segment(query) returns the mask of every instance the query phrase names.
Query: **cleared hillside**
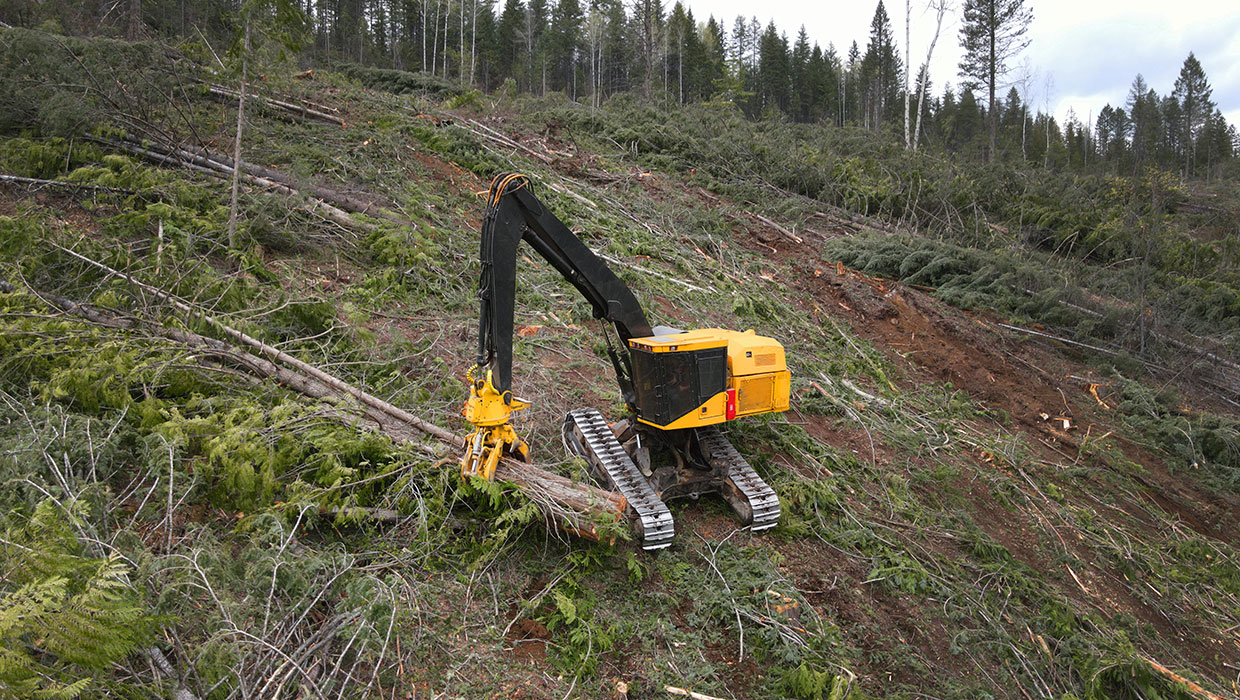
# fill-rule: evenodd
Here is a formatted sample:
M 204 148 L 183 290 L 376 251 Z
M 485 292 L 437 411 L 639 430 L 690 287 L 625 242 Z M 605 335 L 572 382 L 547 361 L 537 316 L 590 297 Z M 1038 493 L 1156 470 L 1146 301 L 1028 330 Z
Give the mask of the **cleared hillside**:
M 179 687 L 199 697 L 667 697 L 666 685 L 721 697 L 1226 697 L 1240 692 L 1240 463 L 1232 357 L 1237 300 L 1224 220 L 1234 220 L 1235 183 L 1207 192 L 1160 181 L 1095 181 L 909 159 L 890 145 L 853 131 L 750 122 L 719 107 L 685 108 L 660 128 L 640 104 L 617 99 L 602 108 L 460 92 L 409 74 L 330 73 L 258 84 L 259 94 L 304 107 L 258 109 L 244 141 L 251 179 L 242 183 L 240 244 L 226 247 L 230 180 L 212 163 L 169 152 L 227 154 L 236 117 L 234 102 L 210 95 L 204 65 L 150 45 L 79 42 L 12 30 L 0 33 L 13 104 L 0 150 L 0 172 L 59 183 L 0 182 L 0 447 L 2 682 L 17 696 L 87 678 L 86 696 L 168 695 Z M 793 374 L 793 411 L 733 424 L 729 437 L 782 498 L 782 525 L 760 536 L 740 529 L 722 501 L 676 502 L 677 544 L 653 556 L 622 540 L 602 545 L 547 528 L 535 507 L 510 485 L 459 484 L 455 465 L 338 419 L 345 407 L 254 376 L 233 356 L 187 345 L 168 329 L 235 341 L 134 283 L 135 278 L 430 422 L 463 434 L 464 373 L 475 355 L 477 232 L 489 178 L 506 169 L 529 173 L 541 198 L 610 261 L 658 323 L 754 328 L 784 342 Z M 565 411 L 589 404 L 617 417 L 623 407 L 590 309 L 549 266 L 529 255 L 518 279 L 515 390 L 536 403 L 518 418 L 539 467 L 584 480 L 582 464 L 565 457 L 558 428 Z M 1096 249 L 1102 240 L 1137 246 L 1151 224 L 1166 232 L 1140 278 L 1126 248 Z M 83 256 L 133 277 L 107 274 Z

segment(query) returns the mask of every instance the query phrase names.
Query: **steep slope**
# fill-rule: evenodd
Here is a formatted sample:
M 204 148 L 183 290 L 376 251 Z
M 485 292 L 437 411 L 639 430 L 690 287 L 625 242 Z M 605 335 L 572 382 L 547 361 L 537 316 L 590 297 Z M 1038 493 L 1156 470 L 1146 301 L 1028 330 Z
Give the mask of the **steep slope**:
M 69 539 L 81 559 L 121 554 L 143 609 L 169 617 L 154 640 L 180 677 L 156 673 L 138 656 L 125 657 L 122 672 L 35 654 L 35 662 L 104 687 L 183 684 L 199 697 L 261 696 L 664 697 L 665 684 L 726 697 L 970 697 L 1193 697 L 1236 692 L 1240 622 L 1237 494 L 1224 465 L 1192 464 L 1135 415 L 1178 402 L 1099 362 L 1095 352 L 1010 330 L 996 312 L 952 308 L 926 288 L 873 277 L 842 262 L 891 235 L 839 208 L 815 222 L 742 200 L 702 179 L 699 166 L 642 157 L 571 124 L 548 128 L 546 106 L 477 96 L 395 95 L 320 73 L 314 81 L 281 85 L 280 94 L 331 109 L 348 127 L 263 113 L 251 125 L 246 158 L 290 177 L 297 194 L 252 186 L 243 197 L 246 248 L 225 250 L 227 183 L 202 171 L 156 165 L 110 143 L 12 136 L 0 150 L 6 173 L 77 183 L 80 187 L 0 185 L 0 293 L 4 452 L 0 472 L 8 483 L 4 571 L 14 571 L 37 538 L 22 529 L 37 502 L 86 504 Z M 59 247 L 96 257 L 182 296 L 304 360 L 316 363 L 432 422 L 460 430 L 461 376 L 473 357 L 476 231 L 488 177 L 507 168 L 530 173 L 542 198 L 610 260 L 659 322 L 753 327 L 785 342 L 794 374 L 794 409 L 787 415 L 735 424 L 731 439 L 781 495 L 786 518 L 775 532 L 756 536 L 738 529 L 723 503 L 677 503 L 678 543 L 656 557 L 548 531 L 512 488 L 457 485 L 453 466 L 324 419 L 326 407 L 171 346 L 154 333 L 86 325 L 43 301 L 49 293 L 117 310 L 145 322 L 206 328 L 129 285 L 80 263 Z M 561 449 L 557 426 L 566 410 L 589 404 L 616 416 L 620 400 L 587 308 L 547 265 L 529 259 L 518 284 L 517 390 L 536 401 L 520 422 L 538 465 L 581 477 Z M 195 128 L 165 127 L 188 144 L 227 151 L 230 109 L 196 94 L 178 104 Z M 341 219 L 323 216 L 314 185 L 381 209 Z M 1190 433 L 1224 441 L 1236 417 L 1185 408 Z

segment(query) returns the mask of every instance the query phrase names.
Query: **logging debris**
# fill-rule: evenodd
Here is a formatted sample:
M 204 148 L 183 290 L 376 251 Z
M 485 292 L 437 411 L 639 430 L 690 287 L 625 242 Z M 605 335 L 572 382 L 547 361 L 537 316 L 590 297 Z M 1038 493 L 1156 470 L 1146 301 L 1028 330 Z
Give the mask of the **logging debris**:
M 82 183 L 76 183 L 54 180 L 25 177 L 8 174 L 0 174 L 0 183 L 6 183 L 14 185 L 25 185 L 27 189 L 32 191 L 46 187 L 50 187 L 93 192 L 102 192 L 120 194 L 134 194 L 134 190 Z
M 342 129 L 347 128 L 347 123 L 342 117 L 328 113 L 321 105 L 310 106 L 310 103 L 299 104 L 271 97 L 252 94 L 247 94 L 247 99 L 252 100 L 258 105 L 259 109 L 285 116 L 290 116 L 296 119 L 318 121 L 338 126 Z M 208 84 L 208 94 L 217 99 L 224 101 L 236 101 L 240 96 L 239 91 L 217 84 Z
M 350 214 L 360 214 L 384 219 L 397 224 L 410 224 L 409 220 L 383 207 L 324 186 L 301 183 L 290 176 L 272 168 L 242 161 L 241 180 L 247 184 L 291 196 L 303 195 L 308 199 L 304 209 L 350 229 L 372 232 L 376 229 L 371 223 L 351 217 Z M 234 172 L 233 159 L 204 148 L 191 149 L 158 142 L 139 142 L 126 136 L 123 140 L 97 139 L 104 145 L 136 155 L 158 164 L 183 167 L 219 178 L 231 178 Z
M 297 359 L 230 326 L 170 293 L 142 282 L 134 277 L 67 248 L 57 245 L 62 252 L 115 276 L 158 297 L 183 312 L 196 317 L 254 352 L 249 352 L 215 339 L 153 323 L 147 323 L 169 340 L 231 360 L 244 371 L 260 378 L 275 380 L 287 388 L 314 399 L 333 399 L 347 408 L 330 413 L 330 417 L 346 424 L 371 429 L 441 460 L 460 444 L 460 438 L 452 432 L 415 416 L 310 364 Z M 601 539 L 600 522 L 618 522 L 623 516 L 628 503 L 619 495 L 551 473 L 533 465 L 505 458 L 496 471 L 498 479 L 516 484 L 538 508 L 548 522 L 565 531 L 591 539 Z M 61 298 L 55 303 L 63 309 L 92 321 L 115 327 L 127 327 L 134 322 Z M 438 448 L 425 444 L 424 437 L 430 437 L 445 445 Z

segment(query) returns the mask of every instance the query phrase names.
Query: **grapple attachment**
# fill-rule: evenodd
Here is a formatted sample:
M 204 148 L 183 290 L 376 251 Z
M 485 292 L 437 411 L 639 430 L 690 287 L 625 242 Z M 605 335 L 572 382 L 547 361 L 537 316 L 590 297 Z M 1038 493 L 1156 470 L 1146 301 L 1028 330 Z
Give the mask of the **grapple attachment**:
M 470 387 L 470 396 L 463 408 L 463 416 L 474 426 L 474 430 L 464 439 L 464 452 L 461 462 L 461 478 L 476 476 L 491 481 L 500 459 L 505 456 L 511 456 L 526 462 L 529 447 L 517 435 L 510 422 L 511 413 L 526 408 L 530 404 L 512 396 L 510 392 L 500 393 L 495 389 L 489 370 L 484 381 L 474 378 L 474 367 L 467 372 L 466 380 Z

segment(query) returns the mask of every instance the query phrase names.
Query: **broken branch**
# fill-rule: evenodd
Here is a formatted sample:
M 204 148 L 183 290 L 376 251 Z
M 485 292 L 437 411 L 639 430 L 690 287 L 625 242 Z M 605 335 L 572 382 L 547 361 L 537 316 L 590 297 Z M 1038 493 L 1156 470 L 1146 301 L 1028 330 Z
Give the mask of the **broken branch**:
M 460 448 L 461 438 L 445 429 L 415 416 L 303 361 L 299 360 L 232 327 L 175 296 L 68 248 L 53 244 L 58 249 L 75 258 L 100 269 L 152 294 L 188 314 L 198 317 L 227 336 L 267 358 L 234 350 L 221 341 L 181 330 L 158 326 L 164 336 L 191 347 L 204 348 L 233 359 L 246 370 L 260 377 L 276 379 L 288 388 L 315 399 L 335 398 L 358 403 L 363 416 L 375 424 L 375 429 L 396 441 L 408 444 L 434 457 L 442 458 L 447 450 L 436 450 L 417 441 L 417 435 L 428 435 L 452 447 Z M 617 494 L 571 480 L 528 464 L 506 459 L 497 468 L 496 477 L 517 484 L 555 526 L 578 535 L 594 539 L 601 538 L 597 525 L 600 520 L 619 521 L 628 503 Z M 66 300 L 57 300 L 57 305 L 94 321 L 118 327 L 133 323 Z M 356 426 L 356 416 L 336 411 L 331 417 Z

